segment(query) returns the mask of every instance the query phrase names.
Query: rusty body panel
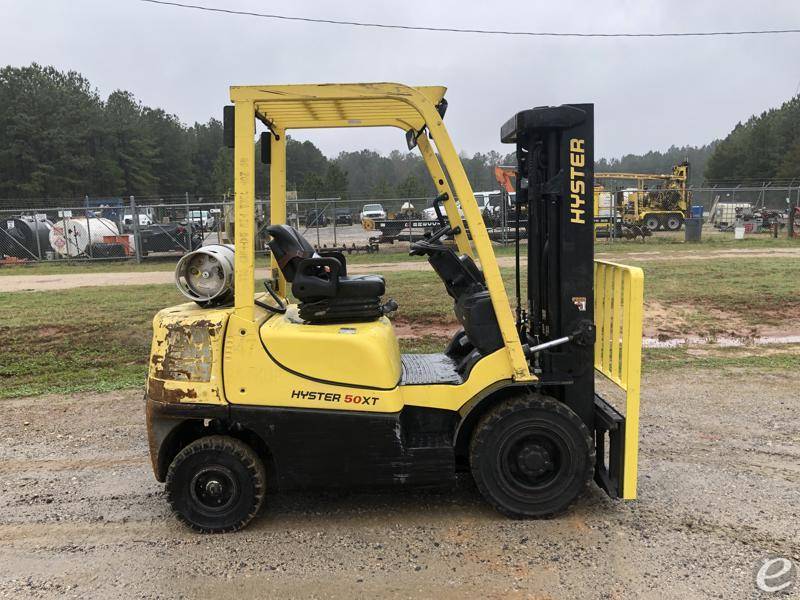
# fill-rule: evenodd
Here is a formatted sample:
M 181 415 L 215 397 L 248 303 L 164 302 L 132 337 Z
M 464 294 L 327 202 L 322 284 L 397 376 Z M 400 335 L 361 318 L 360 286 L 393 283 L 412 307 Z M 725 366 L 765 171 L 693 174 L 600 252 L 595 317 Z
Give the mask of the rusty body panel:
M 232 309 L 205 310 L 191 302 L 160 311 L 155 317 L 153 323 L 153 337 L 147 387 L 147 397 L 159 402 L 174 403 L 226 404 L 222 380 L 222 360 L 224 348 L 224 333 Z

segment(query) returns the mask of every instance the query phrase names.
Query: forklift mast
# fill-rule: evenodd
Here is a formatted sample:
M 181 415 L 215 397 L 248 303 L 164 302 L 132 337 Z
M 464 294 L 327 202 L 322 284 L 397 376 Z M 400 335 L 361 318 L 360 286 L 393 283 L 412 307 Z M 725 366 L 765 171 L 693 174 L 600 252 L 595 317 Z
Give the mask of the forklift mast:
M 595 334 L 593 318 L 593 189 L 594 173 L 593 104 L 572 104 L 553 107 L 540 107 L 519 112 L 501 128 L 501 141 L 515 144 L 519 175 L 516 184 L 517 207 L 527 205 L 528 258 L 527 263 L 527 305 L 524 310 L 518 297 L 517 325 L 522 341 L 532 347 L 570 337 L 568 341 L 533 354 L 533 366 L 543 385 L 569 406 L 591 427 L 594 413 L 594 388 L 593 349 Z M 517 261 L 517 290 L 520 278 L 519 261 Z

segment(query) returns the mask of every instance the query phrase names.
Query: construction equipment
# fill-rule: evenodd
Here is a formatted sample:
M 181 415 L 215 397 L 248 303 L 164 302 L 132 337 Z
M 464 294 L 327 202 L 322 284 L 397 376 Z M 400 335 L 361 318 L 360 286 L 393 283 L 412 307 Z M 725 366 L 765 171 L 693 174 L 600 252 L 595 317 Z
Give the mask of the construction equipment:
M 676 231 L 681 229 L 684 219 L 690 217 L 691 194 L 686 188 L 690 170 L 689 162 L 685 161 L 673 167 L 671 174 L 652 174 L 611 172 L 595 173 L 595 181 L 612 180 L 617 182 L 628 181 L 635 181 L 635 187 L 611 191 L 616 200 L 616 205 L 623 221 L 646 227 L 649 231 L 663 230 Z M 648 187 L 650 181 L 659 184 L 652 188 Z M 601 198 L 600 193 L 595 193 L 595 202 Z M 601 187 L 597 192 L 603 192 Z
M 155 319 L 146 397 L 149 444 L 155 477 L 166 484 L 167 498 L 179 518 L 201 532 L 230 531 L 244 527 L 258 512 L 268 491 L 305 487 L 448 485 L 460 470 L 470 472 L 483 496 L 500 511 L 513 517 L 539 517 L 564 511 L 593 477 L 611 497 L 636 498 L 639 376 L 641 347 L 642 277 L 640 269 L 593 261 L 592 209 L 593 105 L 583 104 L 521 111 L 502 127 L 501 140 L 514 144 L 524 176 L 518 182 L 516 196 L 529 207 L 527 278 L 516 254 L 516 320 L 477 204 L 444 122 L 445 88 L 378 83 L 233 87 L 225 116 L 226 143 L 234 148 L 235 214 L 235 259 L 233 277 L 207 253 L 201 260 L 185 259 L 191 302 L 160 311 Z M 402 354 L 388 314 L 399 308 L 387 299 L 383 276 L 351 276 L 341 252 L 318 252 L 294 229 L 285 224 L 285 181 L 287 129 L 386 126 L 403 129 L 409 146 L 420 150 L 438 192 L 434 203 L 439 228 L 411 246 L 411 256 L 425 257 L 443 283 L 461 327 L 440 354 Z M 254 143 L 256 119 L 269 127 L 260 139 L 270 170 L 272 268 L 263 293 L 256 293 L 254 265 Z M 626 392 L 625 417 L 595 393 L 596 371 Z M 288 286 L 298 303 L 288 302 Z
M 593 191 L 594 195 L 594 227 L 595 239 L 605 239 L 622 238 L 631 240 L 639 238 L 644 239 L 652 235 L 652 231 L 640 222 L 631 220 L 624 220 L 623 213 L 625 204 L 623 191 L 609 192 L 601 185 L 595 184 Z
M 491 225 L 490 235 L 493 240 L 499 240 L 506 242 L 510 239 L 518 240 L 527 238 L 527 205 L 516 203 L 516 182 L 518 178 L 518 171 L 516 166 L 495 166 L 494 171 L 495 178 L 501 189 L 501 208 L 493 214 Z
M 515 182 L 518 175 L 516 167 L 504 166 L 496 166 L 494 169 L 494 175 L 503 190 L 510 196 L 515 195 L 516 191 Z

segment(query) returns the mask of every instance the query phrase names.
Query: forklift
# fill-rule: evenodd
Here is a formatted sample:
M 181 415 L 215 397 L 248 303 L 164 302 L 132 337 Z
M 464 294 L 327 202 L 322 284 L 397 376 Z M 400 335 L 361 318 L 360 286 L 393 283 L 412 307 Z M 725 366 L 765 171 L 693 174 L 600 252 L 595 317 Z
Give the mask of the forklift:
M 444 486 L 454 483 L 459 472 L 471 473 L 478 490 L 495 509 L 512 518 L 546 517 L 566 510 L 592 479 L 613 498 L 636 498 L 639 370 L 641 355 L 641 271 L 612 263 L 593 262 L 593 104 L 535 108 L 517 113 L 501 129 L 501 140 L 515 146 L 520 175 L 516 183 L 516 211 L 525 206 L 528 236 L 526 265 L 517 235 L 515 279 L 516 305 L 512 308 L 480 211 L 444 122 L 446 88 L 376 83 L 231 87 L 232 104 L 224 110 L 225 143 L 234 149 L 235 245 L 206 246 L 186 255 L 177 266 L 176 282 L 190 302 L 162 310 L 155 317 L 146 395 L 146 421 L 153 470 L 178 518 L 200 532 L 227 532 L 244 528 L 263 508 L 267 493 L 297 488 Z M 292 128 L 384 127 L 404 130 L 409 149 L 419 148 L 436 188 L 437 229 L 410 245 L 410 255 L 429 262 L 451 300 L 460 327 L 440 354 L 402 354 L 389 316 L 401 311 L 381 275 L 349 275 L 345 256 L 335 251 L 317 251 L 286 220 L 286 131 Z M 254 231 L 256 121 L 263 124 L 261 160 L 269 164 L 271 269 L 262 291 L 256 289 Z M 595 392 L 596 371 L 625 391 L 624 415 Z

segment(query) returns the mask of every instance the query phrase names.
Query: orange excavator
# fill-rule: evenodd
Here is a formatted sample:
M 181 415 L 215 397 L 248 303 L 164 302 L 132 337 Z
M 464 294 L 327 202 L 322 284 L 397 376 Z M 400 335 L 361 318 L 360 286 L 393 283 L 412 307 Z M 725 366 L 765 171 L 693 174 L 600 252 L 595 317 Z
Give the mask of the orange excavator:
M 509 195 L 515 195 L 516 191 L 514 180 L 517 176 L 517 171 L 516 167 L 504 166 L 495 166 L 494 171 L 495 177 L 503 190 Z
M 516 199 L 516 180 L 518 176 L 518 171 L 516 166 L 496 166 L 494 169 L 494 174 L 497 181 L 501 188 L 503 197 L 503 205 L 508 208 L 508 215 L 503 219 L 502 226 L 504 228 L 514 229 L 516 233 L 515 237 L 519 240 L 520 236 L 527 238 L 528 225 L 527 210 L 527 205 L 517 206 Z

